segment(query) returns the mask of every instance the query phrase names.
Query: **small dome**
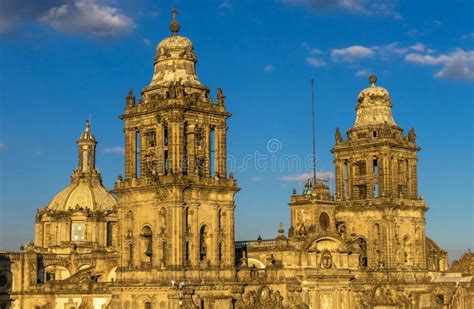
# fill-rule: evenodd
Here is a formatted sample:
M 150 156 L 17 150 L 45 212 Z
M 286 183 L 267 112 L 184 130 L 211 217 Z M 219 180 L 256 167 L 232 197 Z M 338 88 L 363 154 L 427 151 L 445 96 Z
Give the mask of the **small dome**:
M 79 141 L 94 141 L 95 143 L 95 138 L 93 134 L 90 131 L 90 124 L 88 120 L 86 120 L 85 130 L 84 131 L 80 136 Z
M 369 79 L 371 86 L 362 90 L 358 97 L 356 109 L 357 113 L 356 119 L 354 127 L 385 124 L 392 125 L 396 125 L 391 114 L 391 109 L 392 105 L 390 96 L 388 92 L 385 88 L 376 86 L 375 82 L 378 80 L 375 76 L 371 76 Z
M 55 196 L 48 206 L 49 209 L 54 210 L 66 211 L 78 207 L 95 211 L 99 210 L 102 211 L 111 209 L 117 205 L 117 202 L 114 196 L 107 191 L 99 182 L 92 183 L 87 180 L 79 180 L 79 182 L 73 182 Z
M 170 49 L 181 49 L 192 48 L 192 43 L 188 38 L 181 36 L 177 35 L 173 35 L 173 36 L 165 38 L 158 44 L 157 49 L 157 53 L 161 48 Z

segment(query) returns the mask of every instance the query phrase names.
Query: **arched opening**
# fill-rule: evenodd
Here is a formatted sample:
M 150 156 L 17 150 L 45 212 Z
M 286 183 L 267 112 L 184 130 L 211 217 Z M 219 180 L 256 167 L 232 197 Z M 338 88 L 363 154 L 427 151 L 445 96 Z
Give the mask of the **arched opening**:
M 114 232 L 114 226 L 113 222 L 107 222 L 106 229 L 106 245 L 109 246 L 113 246 L 115 245 Z
M 144 262 L 146 266 L 151 266 L 147 264 L 152 262 L 153 250 L 153 241 L 152 230 L 150 226 L 144 226 L 141 231 L 140 235 L 142 238 L 142 247 L 144 250 L 144 254 L 142 258 L 142 262 Z
M 199 238 L 200 240 L 200 247 L 199 245 L 200 251 L 199 249 L 200 255 L 200 261 L 207 261 L 208 257 L 209 243 L 209 229 L 207 225 L 203 225 L 200 230 Z
M 224 258 L 224 246 L 223 242 L 219 242 L 218 249 L 218 260 L 219 262 L 223 262 Z
M 367 243 L 365 239 L 361 237 L 360 237 L 355 240 L 356 243 L 359 247 L 359 266 L 364 269 L 365 268 L 368 266 L 367 247 Z
M 147 301 L 145 302 L 144 303 L 144 307 L 142 308 L 147 309 L 152 309 L 152 303 L 148 301 Z
M 326 212 L 322 212 L 320 215 L 319 220 L 321 231 L 325 232 L 326 233 L 328 232 L 330 224 L 330 219 L 327 213 Z
M 184 260 L 186 265 L 189 265 L 190 263 L 190 246 L 189 241 L 186 241 L 185 245 L 184 256 Z

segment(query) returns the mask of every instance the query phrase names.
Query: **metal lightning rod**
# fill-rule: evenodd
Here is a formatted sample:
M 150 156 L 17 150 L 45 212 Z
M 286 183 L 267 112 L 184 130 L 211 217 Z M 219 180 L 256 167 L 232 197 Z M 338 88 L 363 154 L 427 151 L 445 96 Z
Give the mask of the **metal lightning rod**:
M 315 134 L 315 112 L 314 93 L 314 81 L 315 80 L 311 79 L 311 93 L 312 113 L 312 143 L 313 163 L 313 170 L 314 184 L 316 184 L 316 153 Z

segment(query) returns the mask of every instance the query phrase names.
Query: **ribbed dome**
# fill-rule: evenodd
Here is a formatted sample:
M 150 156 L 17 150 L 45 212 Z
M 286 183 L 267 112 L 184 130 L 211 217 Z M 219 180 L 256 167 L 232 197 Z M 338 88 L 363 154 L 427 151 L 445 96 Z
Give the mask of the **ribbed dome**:
M 152 80 L 150 86 L 169 86 L 177 83 L 190 86 L 200 86 L 202 85 L 197 76 L 195 66 L 197 59 L 194 52 L 192 43 L 188 38 L 174 34 L 160 42 L 157 47 L 157 52 L 154 63 L 155 68 Z
M 117 202 L 114 196 L 107 191 L 99 182 L 91 182 L 86 179 L 82 179 L 77 182 L 74 182 L 70 184 L 53 198 L 53 200 L 48 204 L 48 209 L 66 211 L 77 207 L 96 211 L 99 210 L 103 211 L 111 209 L 117 205 Z
M 396 124 L 393 119 L 391 111 L 391 107 L 392 107 L 390 95 L 386 89 L 375 85 L 376 80 L 377 80 L 375 76 L 371 76 L 370 80 L 372 85 L 369 87 L 362 90 L 358 97 L 356 109 L 357 112 L 354 127 L 359 127 L 364 126 L 386 124 L 395 126 Z
M 88 120 L 86 120 L 86 126 L 84 131 L 80 136 L 79 141 L 95 141 L 95 137 L 94 136 L 90 131 L 90 124 Z

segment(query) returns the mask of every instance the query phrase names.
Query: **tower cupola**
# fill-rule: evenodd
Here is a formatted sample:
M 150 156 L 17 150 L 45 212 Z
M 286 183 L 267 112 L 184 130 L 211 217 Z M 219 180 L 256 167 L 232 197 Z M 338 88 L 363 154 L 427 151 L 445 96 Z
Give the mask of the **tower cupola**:
M 369 77 L 370 87 L 363 89 L 358 96 L 356 108 L 356 119 L 354 124 L 354 128 L 377 125 L 386 125 L 397 126 L 392 116 L 391 110 L 392 106 L 390 95 L 386 89 L 376 85 L 377 77 L 373 75 Z

